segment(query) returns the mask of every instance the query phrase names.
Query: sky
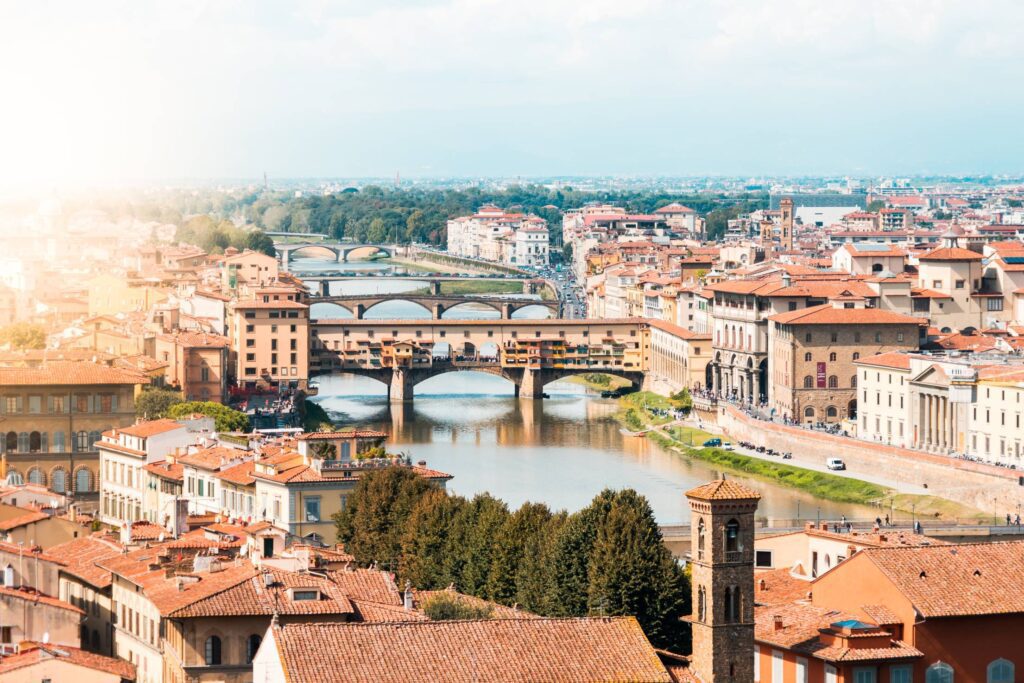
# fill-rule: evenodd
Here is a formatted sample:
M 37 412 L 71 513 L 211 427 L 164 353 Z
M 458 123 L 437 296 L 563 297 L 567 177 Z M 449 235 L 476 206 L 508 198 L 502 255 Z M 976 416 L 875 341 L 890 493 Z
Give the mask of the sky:
M 17 1 L 0 4 L 0 183 L 120 183 L 152 180 L 281 177 L 441 176 L 939 174 L 1016 173 L 1024 172 L 1023 2 L 1016 0 L 346 0 Z

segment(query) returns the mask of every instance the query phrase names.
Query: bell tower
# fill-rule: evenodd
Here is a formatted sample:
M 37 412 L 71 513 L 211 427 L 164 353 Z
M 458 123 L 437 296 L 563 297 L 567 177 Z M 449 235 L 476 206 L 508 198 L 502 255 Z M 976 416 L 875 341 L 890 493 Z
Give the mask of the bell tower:
M 788 251 L 793 250 L 793 227 L 794 221 L 793 206 L 793 202 L 791 198 L 787 197 L 780 200 L 781 222 L 781 237 L 780 241 L 782 249 Z
M 692 644 L 691 667 L 703 683 L 751 683 L 754 679 L 754 518 L 760 497 L 759 493 L 734 481 L 722 478 L 686 492 L 691 511 L 692 598 L 693 612 L 691 616 Z

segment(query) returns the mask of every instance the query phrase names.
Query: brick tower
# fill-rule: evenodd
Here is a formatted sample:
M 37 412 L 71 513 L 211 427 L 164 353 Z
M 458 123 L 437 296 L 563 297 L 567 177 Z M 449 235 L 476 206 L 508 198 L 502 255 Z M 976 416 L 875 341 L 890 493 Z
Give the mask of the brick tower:
M 754 610 L 754 518 L 760 497 L 759 493 L 731 480 L 719 479 L 686 492 L 691 509 L 692 559 L 692 644 L 691 668 L 704 683 L 749 683 L 753 682 Z
M 791 198 L 786 197 L 780 201 L 781 221 L 781 232 L 780 245 L 782 250 L 790 252 L 793 248 L 793 226 L 794 222 L 793 203 Z

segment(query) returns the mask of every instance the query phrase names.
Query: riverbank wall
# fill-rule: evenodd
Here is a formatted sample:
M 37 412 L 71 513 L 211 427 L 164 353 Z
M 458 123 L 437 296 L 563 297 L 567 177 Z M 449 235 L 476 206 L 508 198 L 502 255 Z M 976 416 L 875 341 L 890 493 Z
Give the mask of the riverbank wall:
M 926 486 L 931 494 L 985 511 L 991 511 L 1000 520 L 1008 513 L 1015 515 L 1024 504 L 1024 472 L 944 457 L 886 445 L 870 443 L 850 438 L 754 419 L 732 405 L 719 403 L 715 415 L 717 424 L 733 441 L 746 441 L 777 450 L 793 452 L 803 458 L 819 458 L 823 462 L 830 457 L 841 457 L 844 461 L 849 475 L 855 478 L 859 474 L 875 474 L 918 486 Z

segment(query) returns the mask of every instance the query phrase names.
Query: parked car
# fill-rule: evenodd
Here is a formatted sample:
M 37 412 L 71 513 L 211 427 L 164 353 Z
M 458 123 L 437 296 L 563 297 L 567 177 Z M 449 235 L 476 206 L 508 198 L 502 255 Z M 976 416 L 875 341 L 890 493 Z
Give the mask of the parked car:
M 730 451 L 734 451 L 734 447 L 732 443 L 731 442 L 727 442 L 721 445 L 724 450 Z
M 722 444 L 722 440 L 719 438 L 713 438 L 706 440 L 703 444 L 704 447 L 720 447 Z
M 830 470 L 845 470 L 846 468 L 845 464 L 843 460 L 839 458 L 829 458 L 827 461 L 827 468 Z

